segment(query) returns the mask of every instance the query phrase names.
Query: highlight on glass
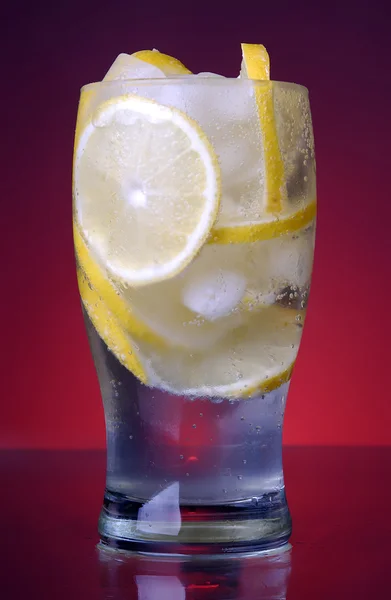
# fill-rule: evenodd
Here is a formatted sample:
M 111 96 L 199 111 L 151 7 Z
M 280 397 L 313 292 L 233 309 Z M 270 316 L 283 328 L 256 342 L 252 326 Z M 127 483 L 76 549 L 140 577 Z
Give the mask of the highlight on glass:
M 180 61 L 154 50 L 119 55 L 103 80 L 82 88 L 76 128 L 73 181 L 73 219 L 78 281 L 87 331 L 100 385 L 105 413 L 107 440 L 107 479 L 99 526 L 101 543 L 126 550 L 179 554 L 256 552 L 285 546 L 292 530 L 286 498 L 282 465 L 282 425 L 289 384 L 302 334 L 310 285 L 314 245 L 316 202 L 314 142 L 307 88 L 269 80 L 269 56 L 262 45 L 242 43 L 242 67 L 236 80 L 211 73 L 192 74 Z

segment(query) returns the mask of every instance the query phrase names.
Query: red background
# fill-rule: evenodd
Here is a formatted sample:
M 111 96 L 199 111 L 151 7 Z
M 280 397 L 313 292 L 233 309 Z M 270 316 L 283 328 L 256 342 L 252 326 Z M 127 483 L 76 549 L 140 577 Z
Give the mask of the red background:
M 77 292 L 71 234 L 71 164 L 74 126 L 80 85 L 101 78 L 117 54 L 155 47 L 182 60 L 192 71 L 216 71 L 235 77 L 240 66 L 240 41 L 265 43 L 271 55 L 273 79 L 304 83 L 310 89 L 317 153 L 319 213 L 313 287 L 303 342 L 292 383 L 286 418 L 285 441 L 292 444 L 390 445 L 391 409 L 387 385 L 391 340 L 390 227 L 391 219 L 390 166 L 390 110 L 391 106 L 389 20 L 380 2 L 357 0 L 321 3 L 281 0 L 274 2 L 216 2 L 153 2 L 69 0 L 64 3 L 25 0 L 8 4 L 2 43 L 2 207 L 0 240 L 2 261 L 2 364 L 0 447 L 100 447 L 104 445 L 104 423 L 97 382 L 85 335 Z

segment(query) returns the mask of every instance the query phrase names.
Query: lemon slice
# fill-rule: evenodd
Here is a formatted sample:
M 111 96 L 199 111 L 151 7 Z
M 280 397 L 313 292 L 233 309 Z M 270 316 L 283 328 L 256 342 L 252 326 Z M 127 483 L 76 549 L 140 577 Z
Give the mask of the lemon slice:
M 147 377 L 139 357 L 136 346 L 131 343 L 130 339 L 123 330 L 115 316 L 108 310 L 100 296 L 80 268 L 77 274 L 80 294 L 85 309 L 91 321 L 97 332 L 109 349 L 123 365 L 137 377 L 143 383 L 147 383 Z
M 145 287 L 121 289 L 115 282 L 110 280 L 100 265 L 93 259 L 76 223 L 74 223 L 74 239 L 76 255 L 79 266 L 86 275 L 88 280 L 111 314 L 115 316 L 123 331 L 129 334 L 135 339 L 141 339 L 146 343 L 162 350 L 170 345 L 190 349 L 201 349 L 209 347 L 218 340 L 233 327 L 242 322 L 240 314 L 230 315 L 224 318 L 220 318 L 218 323 L 211 323 L 198 312 L 191 311 L 184 304 L 182 300 L 183 290 L 191 279 L 194 271 L 193 264 L 189 268 L 188 273 L 183 277 Z M 206 261 L 212 258 L 210 252 L 206 257 Z M 197 274 L 198 264 L 196 260 L 195 269 Z
M 238 327 L 208 351 L 189 353 L 172 348 L 163 354 L 141 343 L 140 348 L 143 356 L 147 358 L 153 370 L 153 385 L 175 394 L 200 397 L 229 398 L 246 398 L 259 393 L 265 393 L 278 387 L 290 378 L 300 339 L 303 314 L 290 309 L 273 306 L 253 314 L 248 325 Z
M 82 270 L 78 268 L 78 279 L 80 294 L 87 313 L 98 334 L 123 366 L 135 375 L 142 383 L 165 390 L 171 393 L 192 396 L 218 398 L 223 397 L 243 399 L 275 389 L 290 379 L 299 343 L 304 311 L 297 311 L 273 306 L 258 313 L 252 321 L 252 326 L 238 327 L 219 343 L 207 351 L 191 353 L 175 348 L 158 349 L 143 341 L 136 343 L 122 328 L 119 322 L 107 307 Z
M 263 80 L 264 84 L 255 85 L 255 96 L 258 112 L 263 145 L 265 177 L 265 208 L 267 212 L 276 213 L 281 213 L 283 206 L 283 201 L 286 197 L 286 186 L 284 172 L 284 166 L 280 151 L 274 114 L 273 95 L 273 84 L 270 80 L 270 63 L 268 53 L 263 45 L 242 43 L 241 47 L 243 58 L 241 76 L 256 80 Z
M 212 231 L 208 241 L 211 244 L 241 244 L 269 240 L 289 233 L 293 233 L 301 229 L 313 221 L 316 215 L 316 200 L 314 199 L 305 206 L 297 210 L 292 210 L 283 216 L 276 219 L 270 218 L 257 222 L 244 222 L 240 224 L 216 227 Z
M 123 53 L 118 56 L 110 68 L 103 80 L 104 81 L 121 80 L 143 78 L 160 78 L 174 76 L 192 74 L 180 61 L 175 58 L 155 50 L 145 50 L 139 51 L 131 55 Z
M 81 129 L 84 129 L 86 123 L 91 112 L 95 110 L 99 104 L 110 99 L 113 95 L 117 96 L 122 84 L 126 87 L 126 80 L 145 79 L 156 79 L 192 74 L 180 61 L 175 58 L 155 50 L 143 50 L 135 53 L 131 55 L 123 53 L 116 58 L 103 80 L 104 82 L 115 81 L 119 84 L 114 87 L 106 86 L 87 85 L 83 88 L 79 104 L 75 142 L 77 144 Z M 125 90 L 119 93 L 123 93 L 127 90 Z
M 208 237 L 218 213 L 220 197 L 220 171 L 215 153 L 205 134 L 196 123 L 180 111 L 134 95 L 125 95 L 111 100 L 101 105 L 79 134 L 74 159 L 74 205 L 76 221 L 94 256 L 114 278 L 129 286 L 140 286 L 168 279 L 181 272 L 193 259 Z
M 110 281 L 99 264 L 94 261 L 76 223 L 74 223 L 74 241 L 77 260 L 80 268 L 87 278 L 94 291 L 105 305 L 110 313 L 113 314 L 123 330 L 127 333 L 131 333 L 134 337 L 143 339 L 147 342 L 155 346 L 164 348 L 167 342 L 153 330 L 144 322 L 136 316 L 131 306 L 124 299 L 114 282 Z
M 246 182 L 231 182 L 230 187 L 223 190 L 220 213 L 209 240 L 210 244 L 245 244 L 267 240 L 298 231 L 313 221 L 316 214 L 316 191 L 313 185 L 306 185 L 307 175 L 311 176 L 312 170 L 305 166 L 309 160 L 311 133 L 312 129 L 309 117 L 308 99 L 303 92 L 287 93 L 283 90 L 274 98 L 273 82 L 269 81 L 270 73 L 269 57 L 264 46 L 253 44 L 242 44 L 243 61 L 240 77 L 255 80 L 253 91 L 255 100 L 254 107 L 253 127 L 258 127 L 260 137 L 259 156 L 260 174 L 254 169 Z M 293 165 L 295 158 L 299 163 L 302 156 L 302 173 L 296 174 Z M 283 142 L 284 160 L 281 151 L 280 144 L 281 138 Z M 296 179 L 300 178 L 304 185 L 298 185 Z M 291 181 L 292 175 L 296 175 L 293 187 Z M 278 103 L 276 115 L 274 102 Z M 291 185 L 288 198 L 288 182 Z M 301 140 L 298 131 L 303 133 Z M 290 113 L 295 109 L 293 117 Z M 295 132 L 291 130 L 295 124 Z

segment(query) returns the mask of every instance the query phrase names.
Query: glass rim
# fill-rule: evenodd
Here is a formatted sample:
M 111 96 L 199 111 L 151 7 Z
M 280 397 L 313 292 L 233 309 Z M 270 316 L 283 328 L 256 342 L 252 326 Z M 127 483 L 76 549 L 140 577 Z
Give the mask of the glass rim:
M 270 83 L 279 87 L 285 87 L 300 90 L 308 95 L 309 91 L 307 87 L 301 84 L 274 80 L 267 80 L 226 77 L 200 76 L 188 77 L 180 76 L 153 78 L 141 78 L 119 79 L 104 81 L 91 82 L 83 85 L 80 90 L 82 92 L 89 89 L 111 87 L 117 87 L 121 85 L 167 85 L 171 84 L 192 85 L 208 84 L 217 86 L 227 84 L 235 86 L 252 86 L 255 84 L 260 84 L 264 85 Z

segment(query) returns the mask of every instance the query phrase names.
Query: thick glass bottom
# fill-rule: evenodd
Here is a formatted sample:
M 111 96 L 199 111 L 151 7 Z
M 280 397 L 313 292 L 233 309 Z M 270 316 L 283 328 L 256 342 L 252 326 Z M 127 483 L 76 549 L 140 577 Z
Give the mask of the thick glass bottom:
M 291 520 L 283 490 L 243 501 L 218 505 L 210 505 L 182 506 L 175 502 L 175 490 L 167 488 L 167 493 L 160 503 L 152 501 L 143 503 L 124 495 L 106 490 L 99 522 L 99 531 L 102 543 L 111 547 L 136 552 L 159 554 L 186 555 L 210 555 L 259 552 L 285 547 L 291 533 Z

